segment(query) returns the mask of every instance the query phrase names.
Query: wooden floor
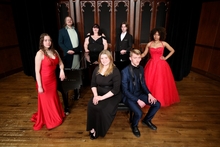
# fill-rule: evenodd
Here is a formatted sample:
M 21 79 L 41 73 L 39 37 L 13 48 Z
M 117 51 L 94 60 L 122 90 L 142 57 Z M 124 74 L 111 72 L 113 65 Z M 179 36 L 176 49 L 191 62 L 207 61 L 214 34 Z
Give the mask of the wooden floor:
M 0 80 L 0 147 L 18 147 L 75 147 L 158 147 L 216 147 L 220 146 L 220 82 L 215 81 L 208 78 L 192 72 L 185 78 L 182 81 L 176 82 L 179 91 L 181 102 L 166 108 L 161 108 L 153 119 L 153 123 L 159 128 L 156 132 L 139 123 L 139 128 L 141 132 L 141 138 L 136 138 L 132 133 L 128 121 L 128 114 L 124 111 L 118 111 L 115 119 L 110 129 L 104 138 L 101 137 L 95 140 L 90 140 L 86 128 L 86 117 L 87 103 L 91 96 L 91 91 L 89 87 L 82 87 L 81 92 L 81 98 L 77 101 L 69 100 L 71 107 L 71 114 L 67 116 L 62 125 L 52 130 L 47 130 L 45 127 L 38 131 L 34 131 L 32 128 L 33 123 L 30 120 L 31 116 L 37 109 L 37 94 L 35 90 L 35 82 L 33 78 L 27 76 L 22 72 L 18 73 Z

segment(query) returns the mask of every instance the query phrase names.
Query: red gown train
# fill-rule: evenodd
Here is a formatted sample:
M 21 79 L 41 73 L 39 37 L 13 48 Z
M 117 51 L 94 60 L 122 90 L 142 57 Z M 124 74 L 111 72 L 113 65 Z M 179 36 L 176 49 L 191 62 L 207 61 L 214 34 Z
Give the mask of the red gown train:
M 38 108 L 37 112 L 32 115 L 31 121 L 35 122 L 34 126 L 33 124 L 33 129 L 36 130 L 40 130 L 45 124 L 47 129 L 51 129 L 61 125 L 65 116 L 64 111 L 61 104 L 57 90 L 57 86 L 56 75 L 55 73 L 56 67 L 59 61 L 58 57 L 57 56 L 54 60 L 44 55 L 44 59 L 42 61 L 41 70 L 40 70 L 42 85 L 44 92 L 42 93 L 38 93 Z M 38 88 L 37 84 L 36 85 Z

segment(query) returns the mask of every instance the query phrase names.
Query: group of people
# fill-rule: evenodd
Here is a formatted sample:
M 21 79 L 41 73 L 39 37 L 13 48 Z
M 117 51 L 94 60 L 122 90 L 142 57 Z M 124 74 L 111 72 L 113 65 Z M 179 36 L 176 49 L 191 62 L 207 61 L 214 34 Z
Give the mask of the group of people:
M 112 54 L 108 49 L 107 42 L 104 35 L 100 32 L 100 28 L 98 24 L 94 24 L 91 31 L 85 39 L 84 46 L 85 55 L 88 65 L 95 65 L 92 72 L 91 83 L 91 88 L 93 95 L 91 99 L 89 100 L 87 110 L 87 123 L 86 130 L 89 131 L 90 139 L 95 139 L 100 136 L 104 137 L 109 129 L 115 117 L 119 102 L 122 102 L 130 108 L 133 113 L 131 124 L 131 129 L 136 138 L 141 136 L 138 126 L 140 119 L 142 124 L 147 126 L 153 130 L 157 130 L 157 127 L 151 122 L 156 113 L 160 108 L 169 106 L 180 101 L 178 93 L 172 73 L 168 63 L 165 61 L 174 53 L 174 49 L 165 41 L 166 33 L 164 28 L 156 28 L 150 31 L 150 37 L 151 41 L 147 44 L 143 53 L 138 49 L 132 49 L 133 40 L 132 36 L 128 32 L 128 26 L 126 22 L 121 23 L 121 33 L 118 35 L 116 43 L 116 61 L 114 61 Z M 44 33 L 40 37 L 39 51 L 37 53 L 35 59 L 35 65 L 38 96 L 38 110 L 32 117 L 32 121 L 35 121 L 34 130 L 39 130 L 44 124 L 49 129 L 55 128 L 61 124 L 65 115 L 58 97 L 57 88 L 57 83 L 55 71 L 57 65 L 59 65 L 59 76 L 62 82 L 65 77 L 64 68 L 67 61 L 72 63 L 68 68 L 75 63 L 73 61 L 78 52 L 80 52 L 79 45 L 79 39 L 77 33 L 72 25 L 72 18 L 68 16 L 65 19 L 66 26 L 59 31 L 59 43 L 64 52 L 64 56 L 61 58 L 53 46 L 50 36 Z M 140 63 L 140 62 L 149 52 L 150 58 L 144 68 Z M 150 106 L 146 116 L 141 120 L 143 114 L 141 109 L 148 105 Z M 170 51 L 168 55 L 164 56 L 163 53 L 165 47 Z M 68 39 L 70 43 L 66 43 Z M 67 108 L 69 106 L 63 106 Z

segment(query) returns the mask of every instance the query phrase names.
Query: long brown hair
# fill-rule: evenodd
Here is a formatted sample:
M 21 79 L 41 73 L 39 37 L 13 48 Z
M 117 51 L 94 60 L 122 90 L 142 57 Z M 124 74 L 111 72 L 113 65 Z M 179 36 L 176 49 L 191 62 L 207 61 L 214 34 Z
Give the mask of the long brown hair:
M 110 60 L 109 66 L 107 70 L 105 71 L 104 76 L 107 76 L 111 74 L 112 73 L 115 66 L 115 64 L 113 62 L 113 58 L 111 52 L 107 50 L 102 50 L 104 51 L 100 52 L 98 61 L 99 63 L 99 69 L 97 73 L 98 74 L 100 74 L 104 66 L 103 65 L 101 62 L 101 55 L 106 54 L 107 56 Z
M 49 36 L 51 40 L 51 46 L 47 49 L 50 50 L 51 50 L 53 54 L 53 55 L 57 56 L 57 52 L 55 50 L 53 46 L 53 43 L 51 38 L 49 34 L 45 33 L 42 33 L 40 36 L 39 45 L 39 49 L 42 50 L 45 56 L 49 57 L 47 53 L 44 45 L 43 44 L 44 38 L 45 36 Z

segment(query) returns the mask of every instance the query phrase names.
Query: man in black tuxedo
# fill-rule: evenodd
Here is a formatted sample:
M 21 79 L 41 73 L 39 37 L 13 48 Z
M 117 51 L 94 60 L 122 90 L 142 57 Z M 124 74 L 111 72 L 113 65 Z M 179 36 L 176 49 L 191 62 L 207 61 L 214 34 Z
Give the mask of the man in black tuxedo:
M 144 76 L 144 72 L 143 67 L 139 65 L 139 64 L 141 60 L 141 54 L 140 50 L 136 49 L 135 49 L 131 51 L 130 50 L 130 55 L 129 59 L 131 60 L 131 64 L 126 67 L 121 71 L 122 77 L 122 92 L 123 96 L 122 97 L 123 101 L 131 110 L 134 114 L 132 118 L 131 125 L 132 130 L 133 134 L 137 137 L 140 137 L 140 132 L 138 128 L 138 123 L 142 116 L 142 112 L 141 108 L 142 108 L 146 105 L 150 105 L 148 112 L 142 121 L 142 124 L 147 126 L 153 130 L 156 130 L 157 128 L 151 121 L 154 116 L 159 109 L 161 105 L 159 101 L 157 101 L 157 99 L 152 96 L 145 83 Z
M 129 53 L 132 48 L 133 40 L 133 39 L 132 35 L 128 33 L 128 24 L 126 22 L 122 22 L 120 26 L 121 30 L 119 35 L 117 36 L 116 41 L 115 58 L 115 63 L 118 68 L 120 71 L 126 66 L 130 63 L 129 57 Z

